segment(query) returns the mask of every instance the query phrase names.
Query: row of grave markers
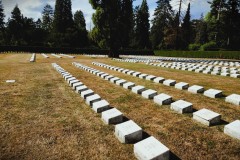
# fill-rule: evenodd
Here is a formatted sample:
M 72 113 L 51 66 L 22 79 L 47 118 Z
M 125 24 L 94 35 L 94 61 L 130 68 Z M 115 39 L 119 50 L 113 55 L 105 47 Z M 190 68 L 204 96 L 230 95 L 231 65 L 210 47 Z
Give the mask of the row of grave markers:
M 154 102 L 160 105 L 171 105 L 171 109 L 174 110 L 179 113 L 188 113 L 193 111 L 192 107 L 193 107 L 191 103 L 181 100 L 179 100 L 175 102 L 173 102 L 172 97 L 168 95 L 163 93 L 157 95 L 157 91 L 151 89 L 147 89 L 143 86 L 136 85 L 132 82 L 127 82 L 126 80 L 118 78 L 96 69 L 83 65 L 79 63 L 72 63 L 77 67 L 83 69 L 104 79 L 116 84 L 124 87 L 124 88 L 129 89 L 133 92 L 137 94 L 141 94 L 143 98 L 153 99 Z M 221 115 L 205 108 L 200 110 L 193 113 L 193 119 L 194 119 L 203 124 L 209 126 L 217 124 L 219 124 L 221 120 Z M 240 139 L 240 130 L 237 129 L 240 127 L 240 121 L 238 120 L 237 120 L 229 124 L 224 127 L 224 133 L 230 136 L 235 138 Z M 124 86 L 124 84 L 131 84 L 131 86 Z
M 168 79 L 166 80 L 165 78 L 161 77 L 157 77 L 153 75 L 143 74 L 145 73 L 138 72 L 131 70 L 118 67 L 104 64 L 104 63 L 93 62 L 92 64 L 102 67 L 120 72 L 126 74 L 136 77 L 141 78 L 139 79 L 144 79 L 152 81 L 156 83 L 163 83 L 163 85 L 170 86 L 175 86 L 176 89 L 183 90 L 188 90 L 189 92 L 194 94 L 201 93 L 206 96 L 210 98 L 219 98 L 223 96 L 223 92 L 221 90 L 213 89 L 209 89 L 205 91 L 204 87 L 197 85 L 189 86 L 189 84 L 185 82 L 182 82 L 176 83 L 176 80 Z M 225 98 L 225 101 L 236 105 L 240 105 L 240 95 L 235 94 L 231 94 Z
M 31 62 L 35 62 L 36 60 L 36 55 L 37 54 L 33 53 L 29 61 Z
M 123 122 L 123 115 L 120 111 L 115 108 L 111 108 L 109 104 L 106 100 L 101 99 L 101 97 L 78 80 L 74 77 L 68 72 L 67 72 L 61 67 L 55 63 L 51 64 L 63 77 L 74 90 L 81 95 L 81 97 L 85 99 L 86 103 L 97 113 L 101 113 L 101 118 L 103 122 L 109 125 L 111 124 L 115 124 L 115 135 L 121 143 L 131 143 L 138 142 L 134 144 L 134 153 L 136 158 L 148 160 L 153 159 L 161 159 L 165 160 L 169 159 L 170 152 L 168 148 L 155 138 L 151 136 L 143 140 L 143 132 L 142 128 L 137 125 L 134 121 L 130 120 Z

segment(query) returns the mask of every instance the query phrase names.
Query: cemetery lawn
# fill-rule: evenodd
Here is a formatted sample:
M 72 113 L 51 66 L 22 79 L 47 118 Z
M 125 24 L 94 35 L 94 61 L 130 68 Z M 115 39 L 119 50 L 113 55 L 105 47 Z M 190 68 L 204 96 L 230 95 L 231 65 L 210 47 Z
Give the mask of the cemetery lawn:
M 179 82 L 186 82 L 192 85 L 202 85 L 206 89 L 212 88 L 222 90 L 224 94 L 229 95 L 233 93 L 240 94 L 240 86 L 239 79 L 234 78 L 200 74 L 190 72 L 131 63 L 113 61 L 105 58 L 93 58 L 82 56 L 76 56 L 76 59 L 65 58 L 59 59 L 49 55 L 50 59 L 46 59 L 41 55 L 37 54 L 37 59 L 35 63 L 28 63 L 32 54 L 0 54 L 0 159 L 134 159 L 133 148 L 133 144 L 121 144 L 114 135 L 114 126 L 105 125 L 101 120 L 101 115 L 96 113 L 86 104 L 82 98 L 71 89 L 61 76 L 51 65 L 51 63 L 56 63 L 65 69 L 95 92 L 108 101 L 112 106 L 117 108 L 128 118 L 134 121 L 148 133 L 155 137 L 165 145 L 178 157 L 182 159 L 240 159 L 240 141 L 232 138 L 223 133 L 223 128 L 226 123 L 239 119 L 240 115 L 240 107 L 224 102 L 224 99 L 214 99 L 208 98 L 202 95 L 196 95 L 170 87 L 137 78 L 114 71 L 92 65 L 91 63 L 94 61 L 116 66 L 162 77 L 166 79 L 173 79 Z M 90 73 L 77 68 L 72 65 L 71 62 L 78 62 L 93 68 L 95 68 L 113 75 L 157 91 L 163 93 L 171 95 L 174 100 L 183 99 L 193 103 L 194 109 L 198 109 L 206 108 L 214 111 L 222 115 L 223 123 L 217 126 L 207 127 L 197 122 L 192 119 L 192 114 L 186 114 L 182 115 L 172 111 L 168 105 L 164 106 L 156 105 L 152 100 L 148 100 L 125 89 L 102 79 Z M 11 79 L 16 80 L 16 83 L 10 84 L 4 82 Z

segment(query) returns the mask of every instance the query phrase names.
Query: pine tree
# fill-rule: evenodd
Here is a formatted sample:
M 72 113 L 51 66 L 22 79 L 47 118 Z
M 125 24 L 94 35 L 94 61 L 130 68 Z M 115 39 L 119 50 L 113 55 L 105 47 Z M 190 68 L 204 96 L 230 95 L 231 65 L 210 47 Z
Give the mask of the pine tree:
M 137 10 L 136 21 L 136 31 L 135 31 L 137 43 L 137 48 L 142 49 L 149 48 L 147 49 L 151 48 L 151 45 L 149 37 L 149 31 L 150 27 L 149 18 L 149 9 L 146 0 L 143 0 L 141 5 L 139 9 Z
M 207 24 L 204 20 L 203 15 L 200 16 L 202 17 L 198 20 L 196 20 L 195 25 L 195 43 L 198 44 L 204 44 L 208 42 L 208 37 L 207 28 Z
M 78 25 L 76 26 L 82 30 L 86 30 L 86 24 L 84 16 L 82 11 L 78 10 L 80 11 L 76 11 L 74 15 L 74 21 L 75 25 Z
M 164 32 L 165 30 L 170 28 L 171 27 L 171 23 L 173 20 L 173 12 L 172 8 L 170 4 L 170 0 L 158 0 L 157 3 L 157 7 L 154 12 L 154 18 L 152 22 L 151 35 L 151 37 L 153 48 L 159 48 L 157 49 L 163 48 L 165 47 L 164 40 L 165 35 Z
M 44 8 L 42 12 L 42 28 L 48 31 L 50 31 L 52 29 L 53 15 L 53 9 L 48 3 Z
M 2 0 L 0 0 L 0 29 L 1 31 L 4 27 L 5 22 L 4 21 L 5 16 L 4 13 L 4 9 L 2 4 Z
M 190 4 L 189 2 L 188 6 L 185 17 L 184 16 L 182 27 L 182 40 L 183 42 L 181 48 L 183 49 L 187 49 L 187 48 L 190 43 L 192 36 L 192 32 L 191 23 L 190 18 L 191 20 L 190 9 Z

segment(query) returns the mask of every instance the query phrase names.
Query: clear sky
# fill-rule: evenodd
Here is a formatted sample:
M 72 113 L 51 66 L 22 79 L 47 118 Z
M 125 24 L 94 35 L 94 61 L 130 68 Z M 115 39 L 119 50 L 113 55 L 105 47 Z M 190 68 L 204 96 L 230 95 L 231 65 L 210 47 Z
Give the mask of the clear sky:
M 6 19 L 10 17 L 11 12 L 17 3 L 19 7 L 22 12 L 23 15 L 27 17 L 31 17 L 35 19 L 41 18 L 41 13 L 43 9 L 43 8 L 47 3 L 51 5 L 54 9 L 55 1 L 56 0 L 2 0 L 3 5 L 5 11 Z M 183 10 L 185 10 L 187 6 L 188 3 L 191 2 L 191 11 L 192 19 L 199 18 L 203 12 L 204 16 L 210 9 L 209 4 L 206 2 L 212 0 L 183 0 Z M 91 20 L 92 14 L 94 11 L 88 1 L 89 0 L 72 0 L 72 8 L 73 12 L 76 12 L 76 10 L 82 10 L 85 16 L 86 21 L 88 30 L 90 27 Z M 147 0 L 149 6 L 150 18 L 151 20 L 153 17 L 154 9 L 156 8 L 156 4 L 157 0 Z M 172 0 L 171 3 L 174 9 L 177 9 L 180 0 Z M 142 1 L 143 0 L 135 0 L 134 2 L 134 6 L 140 5 Z

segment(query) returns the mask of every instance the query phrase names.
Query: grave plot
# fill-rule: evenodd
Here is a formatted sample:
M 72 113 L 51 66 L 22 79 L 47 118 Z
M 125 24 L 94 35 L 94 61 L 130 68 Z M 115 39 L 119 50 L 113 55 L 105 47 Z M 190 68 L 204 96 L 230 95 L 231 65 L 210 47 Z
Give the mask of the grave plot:
M 49 58 L 50 57 L 45 54 L 43 52 L 41 55 L 45 58 Z
M 59 55 L 64 56 L 69 58 L 73 58 L 74 60 L 75 56 L 71 56 L 66 54 L 61 54 Z
M 37 54 L 33 53 L 29 61 L 31 62 L 35 62 L 36 60 L 36 55 Z
M 132 75 L 133 77 L 136 72 L 137 74 L 135 77 L 142 79 L 150 80 L 156 83 L 161 83 L 164 85 L 169 86 L 173 86 L 177 89 L 182 90 L 186 90 L 191 93 L 196 94 L 202 94 L 207 97 L 212 98 L 219 98 L 223 97 L 223 92 L 219 90 L 214 89 L 210 89 L 204 92 L 204 87 L 196 85 L 191 86 L 190 87 L 188 83 L 184 82 L 178 82 L 177 84 L 176 80 L 168 79 L 166 79 L 162 77 L 157 77 L 153 75 L 150 75 L 139 72 L 133 71 L 126 69 L 109 65 L 103 64 L 105 63 L 92 62 L 93 65 L 95 65 L 109 69 L 117 71 L 126 74 L 130 72 L 132 73 L 127 75 Z
M 120 111 L 115 108 L 110 109 L 110 104 L 105 100 L 101 99 L 99 95 L 94 93 L 91 89 L 86 88 L 86 90 L 84 91 L 77 90 L 77 86 L 76 89 L 77 93 L 81 94 L 81 97 L 85 99 L 86 103 L 97 113 L 101 113 L 102 115 L 102 121 L 107 124 L 115 124 L 115 133 L 114 133 L 116 137 L 121 143 L 136 143 L 136 145 L 134 144 L 134 152 L 137 159 L 141 158 L 138 156 L 146 155 L 146 151 L 142 150 L 139 148 L 145 147 L 149 147 L 149 145 L 161 146 L 162 147 L 157 150 L 153 147 L 152 148 L 148 148 L 148 151 L 147 156 L 150 156 L 148 154 L 154 153 L 156 157 L 160 157 L 162 156 L 166 158 L 164 159 L 169 159 L 170 152 L 168 148 L 155 138 L 151 136 L 147 141 L 143 139 L 143 129 L 137 125 L 134 121 L 130 120 L 129 120 L 125 122 L 123 120 L 123 115 Z M 74 83 L 78 83 L 79 85 L 84 86 L 83 83 L 79 84 L 81 82 L 78 80 L 69 73 L 67 72 L 61 67 L 55 63 L 51 65 L 61 74 L 62 74 L 64 79 L 68 82 L 71 87 L 73 87 Z
M 57 58 L 61 58 L 63 57 L 56 54 L 50 54 L 53 56 Z

